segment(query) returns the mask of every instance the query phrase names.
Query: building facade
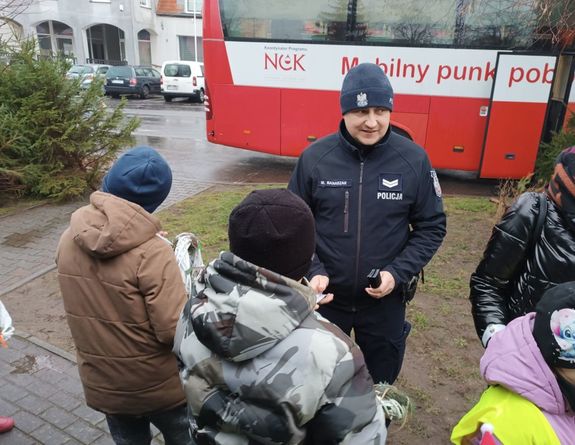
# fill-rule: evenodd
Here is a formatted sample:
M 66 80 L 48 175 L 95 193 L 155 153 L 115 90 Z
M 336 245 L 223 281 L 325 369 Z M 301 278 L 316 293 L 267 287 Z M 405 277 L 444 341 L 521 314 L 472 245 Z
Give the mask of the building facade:
M 40 55 L 51 56 L 60 53 L 77 63 L 135 64 L 159 66 L 166 60 L 203 60 L 201 11 L 204 0 L 31 0 L 28 5 L 21 5 L 19 10 L 12 11 L 0 10 L 0 21 L 4 22 L 0 29 L 0 38 L 15 43 L 18 38 L 35 37 L 38 41 Z

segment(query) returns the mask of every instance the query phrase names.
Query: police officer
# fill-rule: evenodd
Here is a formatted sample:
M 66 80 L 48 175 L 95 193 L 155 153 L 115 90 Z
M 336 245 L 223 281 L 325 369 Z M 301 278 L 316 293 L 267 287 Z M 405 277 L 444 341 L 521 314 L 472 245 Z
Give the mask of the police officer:
M 423 148 L 406 138 L 391 131 L 390 118 L 393 107 L 393 91 L 387 76 L 377 64 L 363 63 L 351 69 L 343 80 L 340 101 L 343 118 L 338 131 L 315 142 L 302 153 L 287 187 L 308 203 L 316 220 L 316 249 L 309 275 L 311 285 L 318 293 L 327 292 L 335 294 L 332 302 L 321 307 L 319 312 L 348 334 L 354 330 L 356 340 L 364 354 L 368 368 L 375 382 L 393 383 L 400 371 L 410 326 L 405 320 L 406 285 L 430 260 L 439 247 L 446 233 L 446 222 L 438 179 Z M 381 284 L 370 288 L 367 276 L 374 268 L 381 278 Z

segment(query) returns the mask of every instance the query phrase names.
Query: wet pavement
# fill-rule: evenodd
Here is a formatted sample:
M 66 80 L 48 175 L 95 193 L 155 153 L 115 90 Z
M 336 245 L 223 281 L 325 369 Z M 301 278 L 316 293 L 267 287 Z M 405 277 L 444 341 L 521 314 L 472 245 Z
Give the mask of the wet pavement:
M 28 339 L 14 336 L 9 343 L 9 348 L 0 351 L 0 415 L 15 417 L 16 425 L 12 431 L 0 435 L 0 445 L 30 444 L 112 444 L 103 414 L 94 411 L 85 406 L 82 389 L 74 362 L 50 350 L 44 349 Z
M 0 349 L 0 415 L 13 417 L 16 423 L 15 428 L 7 433 L 0 434 L 0 445 L 113 445 L 104 415 L 86 406 L 74 356 L 31 336 L 14 336 L 8 343 L 8 349 Z M 155 436 L 152 444 L 157 445 L 164 443 L 156 428 L 152 430 Z

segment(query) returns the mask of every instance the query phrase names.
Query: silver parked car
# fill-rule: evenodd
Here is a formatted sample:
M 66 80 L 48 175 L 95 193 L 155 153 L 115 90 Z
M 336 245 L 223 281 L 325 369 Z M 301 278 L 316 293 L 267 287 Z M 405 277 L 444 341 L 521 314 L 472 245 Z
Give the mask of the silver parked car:
M 83 65 L 74 65 L 70 68 L 66 74 L 66 79 L 75 79 L 80 78 L 82 79 L 81 84 L 81 88 L 88 88 L 93 80 L 97 78 L 105 79 L 106 74 L 108 70 L 111 66 L 102 64 L 87 64 Z

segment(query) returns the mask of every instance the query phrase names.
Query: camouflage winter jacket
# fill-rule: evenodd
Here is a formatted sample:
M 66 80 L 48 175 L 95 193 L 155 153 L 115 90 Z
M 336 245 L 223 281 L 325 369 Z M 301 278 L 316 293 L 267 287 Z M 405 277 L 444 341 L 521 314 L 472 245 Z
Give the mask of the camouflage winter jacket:
M 180 359 L 180 374 L 190 409 L 192 429 L 199 444 L 346 444 L 384 444 L 387 434 L 383 412 L 376 400 L 372 381 L 366 368 L 362 354 L 356 344 L 332 324 L 314 312 L 315 295 L 311 288 L 244 261 L 227 251 L 208 266 L 196 282 L 192 297 L 185 307 L 177 327 L 174 349 Z

